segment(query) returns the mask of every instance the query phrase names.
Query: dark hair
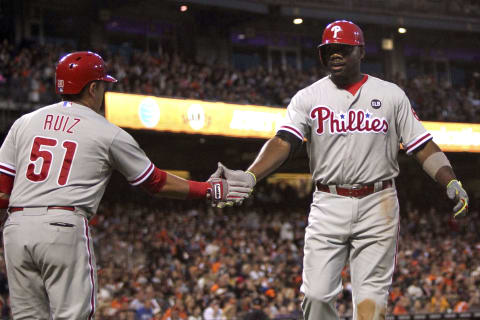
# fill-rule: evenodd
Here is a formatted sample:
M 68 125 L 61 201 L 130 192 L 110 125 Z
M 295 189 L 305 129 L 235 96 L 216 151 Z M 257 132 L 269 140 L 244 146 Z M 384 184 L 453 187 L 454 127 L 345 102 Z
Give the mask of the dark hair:
M 95 80 L 88 82 L 82 89 L 79 93 L 75 94 L 60 94 L 62 101 L 77 101 L 81 99 L 81 98 L 88 89 L 91 83 L 96 82 L 98 83 L 102 81 L 100 80 Z

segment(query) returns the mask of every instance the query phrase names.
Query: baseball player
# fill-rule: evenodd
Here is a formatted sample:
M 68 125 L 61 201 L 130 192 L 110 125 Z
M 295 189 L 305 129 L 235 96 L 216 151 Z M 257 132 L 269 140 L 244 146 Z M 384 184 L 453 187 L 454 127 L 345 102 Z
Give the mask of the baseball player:
M 240 202 L 251 190 L 229 184 L 224 180 L 215 178 L 205 182 L 189 181 L 157 169 L 136 142 L 127 132 L 107 121 L 99 112 L 102 105 L 107 82 L 117 82 L 114 78 L 106 74 L 104 60 L 93 52 L 75 52 L 62 57 L 56 68 L 56 90 L 62 97 L 62 101 L 22 116 L 12 126 L 0 150 L 0 205 L 8 210 L 9 215 L 3 230 L 4 246 L 11 305 L 14 319 L 93 319 L 96 307 L 96 267 L 88 221 L 96 211 L 113 169 L 117 169 L 134 186 L 141 186 L 154 195 L 182 199 L 209 198 L 215 203 L 219 201 Z
M 360 69 L 361 61 L 365 54 L 363 31 L 352 22 L 343 20 L 330 23 L 324 31 L 319 53 L 322 64 L 328 69 L 329 75 L 301 90 L 293 97 L 287 109 L 286 120 L 275 136 L 264 145 L 256 159 L 247 171 L 231 170 L 219 164 L 220 169 L 217 173 L 225 176 L 229 182 L 253 188 L 257 180 L 264 178 L 279 167 L 306 139 L 312 177 L 316 185 L 305 235 L 302 291 L 305 295 L 302 307 L 305 319 L 325 320 L 338 319 L 334 301 L 342 288 L 341 271 L 348 259 L 350 263 L 353 293 L 354 319 L 362 320 L 385 319 L 388 294 L 394 270 L 399 229 L 399 207 L 394 179 L 399 173 L 397 158 L 400 145 L 421 164 L 426 173 L 446 189 L 447 196 L 456 202 L 454 209 L 454 217 L 467 213 L 468 196 L 455 176 L 449 161 L 417 118 L 404 92 L 396 85 L 362 73 Z

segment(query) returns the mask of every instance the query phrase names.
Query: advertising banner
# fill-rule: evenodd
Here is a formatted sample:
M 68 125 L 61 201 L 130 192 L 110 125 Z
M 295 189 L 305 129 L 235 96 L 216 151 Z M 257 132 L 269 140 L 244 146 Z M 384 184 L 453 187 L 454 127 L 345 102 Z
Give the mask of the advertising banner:
M 220 102 L 213 102 L 184 99 L 164 98 L 130 94 L 107 92 L 105 97 L 106 113 L 106 118 L 113 123 L 124 128 L 153 130 L 165 132 L 210 135 L 216 135 L 243 138 L 259 138 L 268 139 L 275 135 L 277 130 L 286 114 L 286 109 L 262 106 L 242 105 Z M 480 152 L 480 124 L 435 122 L 423 121 L 424 125 L 433 136 L 435 141 L 444 151 L 453 152 Z

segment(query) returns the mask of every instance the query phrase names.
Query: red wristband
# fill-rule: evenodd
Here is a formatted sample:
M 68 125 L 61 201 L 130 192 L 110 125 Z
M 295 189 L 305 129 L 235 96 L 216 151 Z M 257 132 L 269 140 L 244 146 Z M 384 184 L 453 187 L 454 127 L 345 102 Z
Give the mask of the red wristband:
M 211 187 L 210 183 L 206 182 L 188 181 L 189 183 L 189 192 L 187 196 L 187 199 L 194 199 L 205 198 L 207 193 L 208 189 L 212 188 Z

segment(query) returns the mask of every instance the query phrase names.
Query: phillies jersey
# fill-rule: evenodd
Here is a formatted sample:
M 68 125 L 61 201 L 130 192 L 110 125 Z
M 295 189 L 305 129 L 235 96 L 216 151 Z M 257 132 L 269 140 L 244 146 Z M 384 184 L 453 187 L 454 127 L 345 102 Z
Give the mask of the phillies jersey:
M 90 108 L 79 104 L 64 101 L 45 107 L 21 117 L 12 126 L 0 150 L 0 172 L 15 176 L 13 189 L 10 198 L 10 207 L 77 206 L 90 214 L 95 213 L 114 168 L 125 176 L 132 185 L 137 185 L 145 181 L 154 170 L 154 166 L 137 143 L 127 132 L 113 124 Z
M 416 116 L 404 91 L 395 84 L 370 76 L 353 96 L 349 91 L 337 87 L 328 76 L 297 92 L 287 108 L 286 120 L 278 130 L 286 130 L 300 139 L 307 138 L 307 150 L 310 160 L 310 169 L 314 180 L 324 184 L 366 184 L 394 178 L 400 173 L 397 159 L 400 143 L 409 154 L 432 138 Z

